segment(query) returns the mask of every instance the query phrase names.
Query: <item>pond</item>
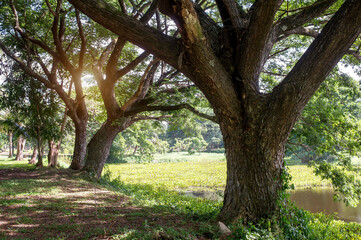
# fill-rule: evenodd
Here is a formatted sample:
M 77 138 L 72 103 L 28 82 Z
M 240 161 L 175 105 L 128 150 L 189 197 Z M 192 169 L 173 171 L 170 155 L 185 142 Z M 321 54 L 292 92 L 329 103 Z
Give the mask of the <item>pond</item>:
M 349 222 L 361 222 L 361 203 L 355 208 L 347 206 L 342 202 L 337 202 L 333 201 L 333 197 L 334 193 L 333 189 L 325 188 L 327 189 L 302 189 L 291 192 L 291 201 L 294 201 L 296 206 L 298 206 L 304 209 L 314 213 L 319 212 L 323 212 L 327 214 L 337 213 L 337 217 L 341 220 Z
M 357 222 L 361 223 L 361 204 L 355 208 L 347 206 L 342 202 L 337 202 L 333 201 L 333 197 L 334 193 L 333 189 L 329 188 L 321 189 L 302 189 L 291 192 L 291 201 L 295 202 L 295 205 L 314 213 L 318 212 L 322 212 L 328 214 L 338 213 L 336 219 L 343 220 L 349 222 Z M 223 197 L 222 198 L 223 192 L 221 191 L 216 192 L 206 191 L 187 191 L 180 193 L 183 195 L 204 198 L 212 200 L 222 201 Z

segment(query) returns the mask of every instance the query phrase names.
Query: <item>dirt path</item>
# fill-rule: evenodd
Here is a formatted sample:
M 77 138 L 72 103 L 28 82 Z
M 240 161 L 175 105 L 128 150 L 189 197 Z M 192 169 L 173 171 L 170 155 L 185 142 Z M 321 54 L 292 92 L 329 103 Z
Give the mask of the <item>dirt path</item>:
M 78 173 L 68 170 L 43 168 L 29 171 L 21 169 L 0 169 L 0 239 L 113 239 L 109 236 L 116 234 L 130 235 L 129 239 L 137 239 L 136 231 L 151 232 L 155 229 L 173 227 L 187 229 L 191 225 L 178 215 L 155 213 L 151 209 L 136 207 L 125 197 L 95 184 L 84 181 L 77 177 Z M 155 233 L 153 239 L 170 239 L 160 233 Z M 130 237 L 133 233 L 134 238 Z

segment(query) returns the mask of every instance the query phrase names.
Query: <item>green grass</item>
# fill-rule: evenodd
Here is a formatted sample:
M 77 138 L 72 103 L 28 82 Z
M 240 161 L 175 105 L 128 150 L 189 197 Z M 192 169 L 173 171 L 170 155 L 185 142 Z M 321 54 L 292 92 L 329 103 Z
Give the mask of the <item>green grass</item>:
M 98 221 L 109 222 L 119 218 L 124 218 L 142 223 L 137 228 L 127 227 L 120 227 L 110 235 L 115 239 L 193 239 L 202 236 L 212 239 L 220 239 L 215 219 L 221 207 L 221 202 L 207 200 L 180 195 L 179 191 L 213 191 L 223 189 L 226 177 L 226 163 L 223 154 L 197 154 L 193 155 L 172 153 L 159 157 L 158 161 L 163 163 L 131 164 L 108 164 L 100 182 L 105 185 L 129 198 L 131 202 L 123 203 L 124 208 L 132 207 L 133 211 L 120 213 L 116 211 L 106 211 L 105 207 L 99 206 L 97 212 L 93 211 L 84 217 L 90 220 L 95 217 Z M 14 209 L 6 216 L 13 217 L 20 224 L 34 224 L 38 223 L 30 216 L 47 212 L 55 218 L 61 216 L 68 219 L 68 223 L 54 222 L 44 227 L 44 231 L 48 231 L 47 239 L 67 239 L 81 233 L 85 240 L 110 233 L 105 227 L 83 228 L 75 223 L 79 216 L 82 201 L 71 200 L 62 194 L 62 189 L 56 181 L 47 182 L 47 178 L 35 179 L 8 180 L 0 182 L 0 195 L 2 206 Z M 263 239 L 361 239 L 361 224 L 334 221 L 331 217 L 321 214 L 313 214 L 294 208 L 286 208 L 281 221 L 273 220 L 257 225 L 244 226 L 236 224 L 228 226 L 236 232 L 229 239 L 255 239 L 259 235 Z M 294 162 L 289 168 L 296 187 L 317 187 L 329 185 L 313 175 L 312 169 Z M 24 167 L 27 161 L 17 162 L 10 159 L 0 159 L 0 168 L 10 168 Z M 152 219 L 173 217 L 177 217 L 177 224 L 169 226 L 155 224 Z M 29 234 L 37 229 L 19 229 L 19 233 Z M 73 179 L 71 184 L 86 184 L 82 179 Z M 27 171 L 44 171 L 41 169 L 26 166 Z M 42 196 L 50 197 L 50 201 L 36 200 Z M 198 227 L 191 229 L 181 227 L 185 224 Z M 294 236 L 307 236 L 307 238 L 299 238 Z M 63 235 L 51 235 L 56 232 Z M 190 162 L 186 159 L 193 156 Z M 0 239 L 4 239 L 0 233 Z
M 223 154 L 215 153 L 205 153 L 190 155 L 183 153 L 168 153 L 163 155 L 156 155 L 153 162 L 161 162 L 159 163 L 125 164 L 107 164 L 108 170 L 112 179 L 116 178 L 119 180 L 129 184 L 137 184 L 152 185 L 172 191 L 207 191 L 224 190 L 226 179 L 226 162 Z M 327 187 L 331 186 L 329 181 L 323 180 L 312 172 L 314 170 L 306 165 L 290 165 L 289 170 L 292 177 L 292 182 L 296 188 L 304 188 Z M 171 162 L 164 162 L 166 158 Z M 192 159 L 192 161 L 184 161 L 187 159 Z
M 170 190 L 218 190 L 224 188 L 226 167 L 225 162 L 215 161 L 203 161 L 201 162 L 155 163 L 145 164 L 107 164 L 108 168 L 111 173 L 111 179 L 118 178 L 126 183 L 137 184 L 152 185 Z
M 205 152 L 192 154 L 188 154 L 188 152 L 172 152 L 174 153 L 155 154 L 154 157 L 153 163 L 172 162 L 194 162 L 209 161 L 213 160 L 218 161 L 224 161 L 225 159 L 225 154 L 223 153 L 207 153 Z
M 9 168 L 21 168 L 30 170 L 31 169 L 35 169 L 35 166 L 33 165 L 29 165 L 28 161 L 27 159 L 20 161 L 15 161 L 15 159 L 13 158 L 9 158 L 5 156 L 0 156 L 0 162 L 1 160 L 0 169 Z
M 0 192 L 1 220 L 9 223 L 0 226 L 0 240 L 15 239 L 83 239 L 106 238 L 112 236 L 116 239 L 194 239 L 198 236 L 202 236 L 208 230 L 212 229 L 212 237 L 216 240 L 218 235 L 216 225 L 207 221 L 217 215 L 221 205 L 212 201 L 184 196 L 180 196 L 177 192 L 156 188 L 150 185 L 128 185 L 115 180 L 104 183 L 118 189 L 117 193 L 113 193 L 109 196 L 102 197 L 101 191 L 106 190 L 97 183 L 84 181 L 85 176 L 76 174 L 72 179 L 62 173 L 65 169 L 33 168 L 28 168 L 26 172 L 18 171 L 26 176 L 36 176 L 39 178 L 13 179 L 0 181 Z M 0 162 L 0 166 L 4 169 L 9 167 L 14 168 L 22 167 L 24 163 L 2 158 Z M 132 225 L 121 223 L 125 220 L 137 223 Z M 77 194 L 86 190 L 86 194 Z M 7 233 L 12 232 L 11 238 Z M 119 192 L 126 194 L 122 196 Z

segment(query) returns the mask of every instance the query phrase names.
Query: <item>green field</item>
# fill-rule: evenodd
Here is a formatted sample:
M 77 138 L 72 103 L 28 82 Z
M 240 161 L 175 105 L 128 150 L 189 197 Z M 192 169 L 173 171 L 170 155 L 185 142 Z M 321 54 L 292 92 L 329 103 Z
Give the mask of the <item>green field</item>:
M 118 178 L 119 180 L 129 184 L 140 184 L 151 185 L 177 191 L 196 191 L 200 190 L 205 191 L 224 190 L 226 179 L 226 163 L 224 154 L 218 153 L 205 153 L 190 155 L 186 153 L 167 153 L 169 154 L 157 155 L 153 158 L 155 163 L 131 164 L 108 164 L 105 172 L 109 172 L 112 179 Z M 298 188 L 330 187 L 330 183 L 314 175 L 312 168 L 305 165 L 293 165 L 288 167 L 292 178 L 292 183 Z

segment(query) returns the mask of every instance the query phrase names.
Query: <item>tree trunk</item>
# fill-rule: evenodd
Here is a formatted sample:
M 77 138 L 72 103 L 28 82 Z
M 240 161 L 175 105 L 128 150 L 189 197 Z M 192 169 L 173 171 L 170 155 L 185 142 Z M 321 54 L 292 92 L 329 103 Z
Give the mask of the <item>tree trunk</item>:
M 16 160 L 18 161 L 23 160 L 23 154 L 25 146 L 26 140 L 21 134 L 18 138 L 17 145 L 17 149 Z
M 273 147 L 261 148 L 262 142 L 266 141 L 254 130 L 250 131 L 244 139 L 240 138 L 241 134 L 239 130 L 240 126 L 236 126 L 233 130 L 226 133 L 224 139 L 227 162 L 227 179 L 223 207 L 220 215 L 221 221 L 227 221 L 241 217 L 245 221 L 252 221 L 270 216 L 277 208 L 278 199 L 282 184 L 281 179 L 281 173 L 284 166 L 283 158 L 284 148 L 284 144 L 280 144 L 278 148 L 274 149 Z
M 87 125 L 87 121 L 85 121 L 78 124 L 75 124 L 75 144 L 74 148 L 73 157 L 71 164 L 69 168 L 75 170 L 81 170 L 84 164 L 84 161 L 86 154 L 87 141 L 86 134 Z
M 219 216 L 221 220 L 225 222 L 239 218 L 246 222 L 251 221 L 256 222 L 263 218 L 271 217 L 278 209 L 278 202 L 284 199 L 280 199 L 280 194 L 283 184 L 282 173 L 284 169 L 284 156 L 285 146 L 288 137 L 297 119 L 297 117 L 302 110 L 302 106 L 298 106 L 281 98 L 271 99 L 267 99 L 249 96 L 241 103 L 242 109 L 238 116 L 228 117 L 219 112 L 220 126 L 224 139 L 227 163 L 227 176 L 225 193 L 223 207 Z M 278 106 L 282 103 L 281 107 Z
M 57 167 L 58 154 L 59 154 L 60 141 L 58 142 L 56 142 L 52 140 L 51 139 L 48 143 L 49 147 L 48 158 L 48 167 Z
M 38 155 L 38 160 L 36 164 L 36 166 L 41 167 L 43 167 L 43 147 L 42 140 L 40 135 L 40 131 L 38 131 L 37 141 Z
M 138 147 L 138 145 L 136 145 L 133 151 L 133 155 L 135 155 L 137 151 Z
M 12 138 L 13 136 L 12 132 L 9 132 L 9 153 L 8 157 L 11 158 L 13 157 L 13 147 L 12 140 L 13 142 Z
M 36 164 L 36 159 L 38 152 L 37 145 L 35 144 L 33 152 L 30 161 L 29 159 L 29 164 Z
M 123 120 L 118 120 L 116 125 L 115 123 L 107 120 L 91 139 L 87 147 L 87 152 L 86 163 L 84 167 L 84 171 L 93 172 L 97 178 L 100 178 L 104 165 L 109 155 L 110 149 L 115 137 L 122 131 L 127 127 L 123 126 L 127 123 L 127 118 L 121 119 Z

